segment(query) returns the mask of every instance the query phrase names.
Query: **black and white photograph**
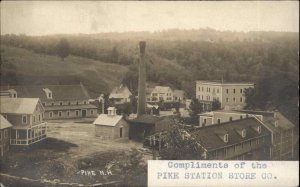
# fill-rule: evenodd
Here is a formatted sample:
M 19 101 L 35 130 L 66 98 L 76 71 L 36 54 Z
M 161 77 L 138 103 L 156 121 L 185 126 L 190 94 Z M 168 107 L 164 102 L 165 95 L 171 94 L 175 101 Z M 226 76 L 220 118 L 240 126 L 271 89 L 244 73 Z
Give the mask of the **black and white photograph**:
M 55 187 L 146 186 L 243 186 L 274 186 L 282 184 L 299 186 L 299 1 L 1 1 L 1 15 L 0 124 L 0 187 Z M 224 169 L 236 169 L 240 173 L 221 174 L 207 168 Z M 251 169 L 267 171 L 261 174 L 251 172 L 242 166 L 251 164 Z M 166 168 L 181 172 L 169 172 L 159 167 L 166 163 Z M 149 164 L 155 162 L 158 172 L 154 173 Z M 201 168 L 195 173 L 190 172 L 190 168 Z M 281 173 L 293 179 L 282 178 Z M 286 169 L 274 168 L 277 164 Z M 180 183 L 179 179 L 190 181 Z

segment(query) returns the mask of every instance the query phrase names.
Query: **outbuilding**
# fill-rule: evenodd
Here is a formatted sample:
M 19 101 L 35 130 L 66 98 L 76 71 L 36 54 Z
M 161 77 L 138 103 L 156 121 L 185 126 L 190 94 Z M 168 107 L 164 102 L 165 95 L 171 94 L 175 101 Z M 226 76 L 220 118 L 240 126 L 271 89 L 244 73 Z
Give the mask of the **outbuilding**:
M 97 118 L 93 123 L 95 126 L 95 135 L 103 139 L 111 139 L 124 138 L 128 138 L 129 130 L 129 125 L 124 119 L 122 115 L 117 115 L 116 112 L 116 108 L 114 107 L 110 107 L 106 110 L 108 110 L 108 114 L 100 114 Z

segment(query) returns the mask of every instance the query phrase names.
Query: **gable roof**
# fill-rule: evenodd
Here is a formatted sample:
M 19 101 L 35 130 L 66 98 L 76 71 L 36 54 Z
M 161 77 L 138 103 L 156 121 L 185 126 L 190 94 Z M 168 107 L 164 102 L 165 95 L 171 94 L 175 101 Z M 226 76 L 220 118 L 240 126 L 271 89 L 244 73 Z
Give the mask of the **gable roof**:
M 219 124 L 220 125 L 213 125 L 205 127 L 199 128 L 191 132 L 191 133 L 195 138 L 205 149 L 209 150 L 213 150 L 240 143 L 247 140 L 261 136 L 265 136 L 269 134 L 269 131 L 254 118 L 250 117 L 250 118 L 243 119 Z M 242 128 L 246 130 L 246 137 L 244 138 L 236 131 Z M 219 137 L 220 133 L 224 135 L 224 134 L 228 134 L 228 142 L 226 143 Z M 253 128 L 258 126 L 261 126 L 261 133 L 256 132 Z
M 0 113 L 0 128 L 1 130 L 7 128 L 12 127 L 12 124 L 10 122 L 5 119 L 7 118 L 4 118 Z
M 262 123 L 268 128 L 275 133 L 279 132 L 282 130 L 286 130 L 294 128 L 294 124 L 285 117 L 284 115 L 277 111 L 269 112 L 271 111 L 260 111 L 242 110 L 237 110 L 237 112 L 241 112 L 250 114 L 255 115 L 262 115 L 263 117 Z M 276 128 L 275 126 L 275 122 L 277 121 L 278 126 Z
M 77 84 L 79 85 L 39 85 L 13 86 L 9 86 L 9 89 L 13 89 L 17 92 L 18 96 L 18 97 L 27 98 L 40 98 L 42 101 L 47 100 L 86 100 L 90 99 L 90 97 L 87 91 L 83 85 L 81 84 Z M 48 99 L 44 90 L 42 89 L 48 89 L 53 92 L 52 93 L 52 99 Z M 4 91 L 8 89 L 7 86 L 2 86 L 0 91 Z
M 95 125 L 102 126 L 100 125 L 107 126 L 112 126 L 112 127 L 116 125 L 123 117 L 124 116 L 120 115 L 109 116 L 106 114 L 100 114 L 95 120 L 93 123 Z
M 38 103 L 39 103 L 39 99 L 37 98 L 0 98 L 0 104 L 1 108 L 0 113 L 19 114 L 33 114 L 36 108 Z
M 169 91 L 169 90 L 173 91 L 172 90 L 169 86 L 155 86 L 154 90 L 157 92 L 164 93 Z
M 126 98 L 132 95 L 132 94 L 128 88 L 127 86 L 121 85 L 119 87 L 115 87 L 111 92 L 109 96 L 109 98 L 123 98 L 127 97 Z

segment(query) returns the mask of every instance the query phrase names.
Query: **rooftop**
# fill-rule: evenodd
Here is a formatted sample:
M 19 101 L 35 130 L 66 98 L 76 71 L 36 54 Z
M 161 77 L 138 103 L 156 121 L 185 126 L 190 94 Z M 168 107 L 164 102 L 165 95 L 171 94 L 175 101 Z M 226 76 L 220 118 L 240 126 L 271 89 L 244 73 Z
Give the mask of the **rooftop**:
M 39 99 L 37 98 L 0 98 L 0 104 L 1 108 L 0 112 L 2 113 L 17 114 L 33 114 L 39 101 Z
M 81 84 L 77 84 L 79 85 L 32 85 L 12 86 L 1 86 L 0 89 L 2 91 L 6 91 L 9 89 L 13 89 L 17 92 L 18 96 L 18 97 L 27 98 L 39 98 L 42 100 L 86 100 L 90 99 L 90 97 L 87 91 L 83 85 Z M 45 93 L 44 89 L 52 91 L 52 99 L 48 99 Z
M 254 85 L 254 82 L 228 82 L 220 80 L 209 81 L 205 80 L 199 80 L 197 81 L 196 82 L 196 83 L 209 84 L 225 85 Z
M 199 128 L 191 132 L 191 136 L 192 134 L 196 139 L 205 149 L 209 150 L 213 150 L 232 145 L 240 143 L 247 140 L 261 136 L 267 136 L 269 131 L 265 128 L 261 128 L 261 133 L 256 132 L 253 127 L 262 126 L 255 118 L 247 118 L 245 119 L 244 119 L 233 121 L 205 127 Z M 238 134 L 237 130 L 240 130 L 241 128 L 246 130 L 246 137 L 242 137 Z M 221 134 L 228 134 L 228 142 L 226 143 L 218 136 Z
M 123 117 L 122 115 L 116 115 L 110 116 L 106 114 L 100 114 L 95 120 L 93 123 L 95 125 L 102 126 L 100 125 L 107 126 L 112 126 L 112 127 L 116 125 Z
M 7 118 L 4 118 L 0 113 L 0 128 L 1 130 L 7 128 L 12 127 L 12 124 L 10 122 L 5 119 Z

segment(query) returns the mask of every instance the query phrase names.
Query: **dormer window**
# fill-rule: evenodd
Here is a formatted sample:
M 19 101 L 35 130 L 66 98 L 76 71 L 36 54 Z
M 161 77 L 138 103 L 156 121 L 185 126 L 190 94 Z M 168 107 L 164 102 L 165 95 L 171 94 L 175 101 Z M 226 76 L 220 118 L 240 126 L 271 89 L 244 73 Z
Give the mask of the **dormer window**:
M 225 130 L 218 130 L 215 132 L 218 137 L 224 142 L 227 143 L 229 138 L 229 135 L 227 131 Z
M 261 126 L 256 126 L 252 127 L 259 135 L 261 132 Z
M 278 127 L 278 121 L 275 121 L 274 124 L 275 127 Z
M 45 92 L 47 99 L 52 99 L 53 98 L 52 91 L 50 89 L 46 88 L 44 88 L 43 91 Z
M 246 130 L 244 128 L 241 133 L 243 138 L 247 137 L 246 136 Z
M 258 131 L 257 129 L 258 133 L 261 133 L 261 126 L 259 126 L 257 127 Z
M 236 130 L 239 135 L 243 138 L 247 137 L 246 136 L 246 129 L 241 129 L 243 130 Z
M 224 142 L 227 143 L 228 141 L 228 134 L 225 134 L 223 140 L 224 138 Z

